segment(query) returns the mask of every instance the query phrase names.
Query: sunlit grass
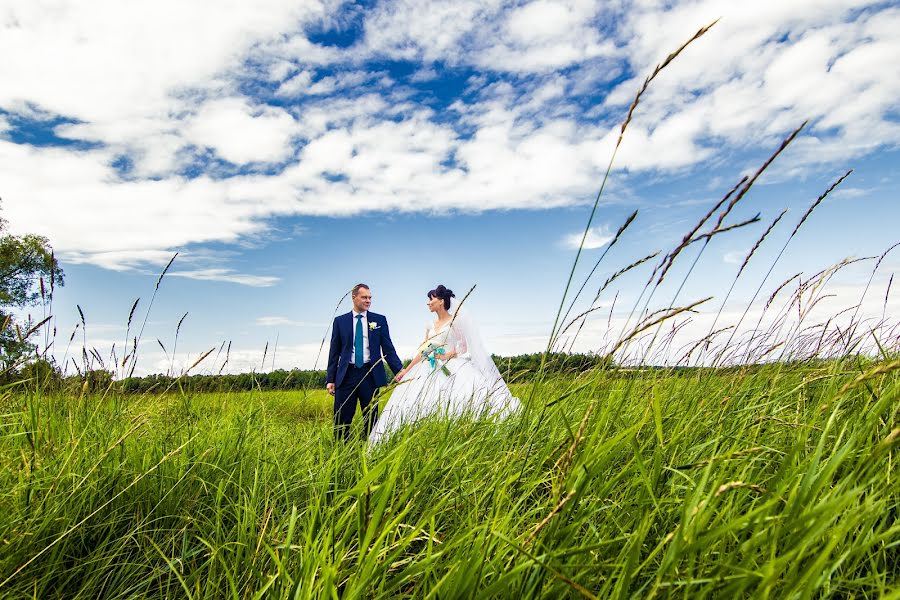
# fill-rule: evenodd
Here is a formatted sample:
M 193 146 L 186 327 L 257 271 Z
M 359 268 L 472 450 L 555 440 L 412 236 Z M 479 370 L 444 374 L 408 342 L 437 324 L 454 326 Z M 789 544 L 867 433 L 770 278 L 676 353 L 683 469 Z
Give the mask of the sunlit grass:
M 130 597 L 134 596 L 249 597 L 264 590 L 276 596 L 322 597 L 341 592 L 342 597 L 632 595 L 886 595 L 897 586 L 900 555 L 896 453 L 900 439 L 897 371 L 887 369 L 863 379 L 854 362 L 834 361 L 818 367 L 768 367 L 751 371 L 635 374 L 600 370 L 582 378 L 574 394 L 567 380 L 544 382 L 539 396 L 547 402 L 565 396 L 538 422 L 533 415 L 506 424 L 427 422 L 368 456 L 363 445 L 333 443 L 328 396 L 273 393 L 111 397 L 6 396 L 3 407 L 0 590 L 6 596 Z
M 586 310 L 569 318 L 607 251 L 603 252 L 580 287 L 576 281 L 578 250 L 540 367 L 512 377 L 526 409 L 505 422 L 424 420 L 379 447 L 333 441 L 331 397 L 321 390 L 195 394 L 172 362 L 165 386 L 143 395 L 125 394 L 120 380 L 135 370 L 140 333 L 107 365 L 95 349 L 82 348 L 83 366 L 71 359 L 84 383 L 64 393 L 44 384 L 42 375 L 0 391 L 0 595 L 6 597 L 157 598 L 636 597 L 900 597 L 900 535 L 897 454 L 900 443 L 900 411 L 896 328 L 858 315 L 861 298 L 849 322 L 805 323 L 829 279 L 852 260 L 777 284 L 752 331 L 738 329 L 755 304 L 747 303 L 737 325 L 719 322 L 736 280 L 785 212 L 762 235 L 734 277 L 707 336 L 679 349 L 672 346 L 675 322 L 709 299 L 678 300 L 704 250 L 714 237 L 759 222 L 759 216 L 732 223 L 730 213 L 767 168 L 801 131 L 799 126 L 752 176 L 744 176 L 654 267 L 621 329 L 605 336 L 593 369 L 550 367 L 549 351 L 571 349 L 608 285 L 630 271 L 652 266 L 660 253 L 634 257 L 627 267 L 614 268 Z M 651 303 L 675 261 L 697 247 L 694 260 L 669 303 Z M 620 130 L 623 135 L 648 84 L 685 46 L 661 63 L 639 91 Z M 794 227 L 790 240 L 844 175 L 812 203 Z M 212 361 L 220 374 L 229 363 L 224 341 Z M 607 250 L 636 222 L 637 211 L 619 229 Z M 755 292 L 761 293 L 787 241 Z M 91 377 L 98 367 L 109 375 L 98 385 Z M 776 318 L 766 329 L 760 326 L 770 308 Z M 795 279 L 798 291 L 778 295 Z M 889 249 L 874 264 L 869 284 Z M 127 319 L 130 332 L 137 300 Z

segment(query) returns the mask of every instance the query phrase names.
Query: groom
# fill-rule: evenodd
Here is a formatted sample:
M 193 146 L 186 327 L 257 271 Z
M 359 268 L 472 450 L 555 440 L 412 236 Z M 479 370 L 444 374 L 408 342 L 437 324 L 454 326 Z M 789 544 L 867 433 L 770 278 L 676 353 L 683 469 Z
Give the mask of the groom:
M 349 440 L 350 428 L 358 400 L 363 412 L 366 436 L 370 432 L 378 417 L 377 400 L 373 400 L 376 389 L 387 384 L 383 362 L 387 362 L 394 374 L 402 370 L 402 363 L 397 354 L 390 338 L 386 318 L 368 310 L 372 300 L 371 291 L 366 284 L 360 283 L 353 287 L 351 295 L 353 304 L 351 312 L 336 317 L 333 323 L 327 370 L 326 388 L 334 397 L 335 438 Z

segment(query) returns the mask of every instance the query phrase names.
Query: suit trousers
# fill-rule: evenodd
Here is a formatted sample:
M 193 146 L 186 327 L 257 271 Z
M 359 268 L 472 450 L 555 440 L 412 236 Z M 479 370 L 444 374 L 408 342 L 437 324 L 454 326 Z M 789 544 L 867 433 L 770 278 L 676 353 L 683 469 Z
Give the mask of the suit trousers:
M 371 364 L 365 364 L 360 369 L 351 364 L 348 369 L 340 385 L 336 387 L 334 397 L 334 415 L 335 435 L 336 439 L 350 440 L 351 424 L 356 411 L 357 401 L 363 412 L 365 434 L 366 438 L 374 426 L 378 416 L 378 406 L 377 399 L 373 399 L 377 390 L 371 370 Z

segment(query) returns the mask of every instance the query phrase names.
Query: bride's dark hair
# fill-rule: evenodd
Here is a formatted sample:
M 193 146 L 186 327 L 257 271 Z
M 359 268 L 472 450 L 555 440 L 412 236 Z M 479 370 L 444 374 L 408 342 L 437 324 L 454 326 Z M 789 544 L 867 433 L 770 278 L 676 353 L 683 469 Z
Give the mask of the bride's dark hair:
M 454 292 L 443 285 L 439 285 L 434 289 L 429 291 L 427 295 L 429 299 L 436 298 L 443 300 L 445 310 L 449 310 L 451 302 L 451 298 L 455 297 Z

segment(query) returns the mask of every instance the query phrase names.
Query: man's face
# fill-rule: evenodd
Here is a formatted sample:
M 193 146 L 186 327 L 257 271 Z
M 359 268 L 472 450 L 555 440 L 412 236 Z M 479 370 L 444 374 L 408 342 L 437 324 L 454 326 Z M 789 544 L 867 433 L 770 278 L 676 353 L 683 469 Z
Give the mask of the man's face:
M 371 291 L 367 288 L 362 287 L 358 289 L 356 296 L 352 296 L 354 308 L 356 312 L 361 313 L 367 311 L 371 305 L 372 299 Z

